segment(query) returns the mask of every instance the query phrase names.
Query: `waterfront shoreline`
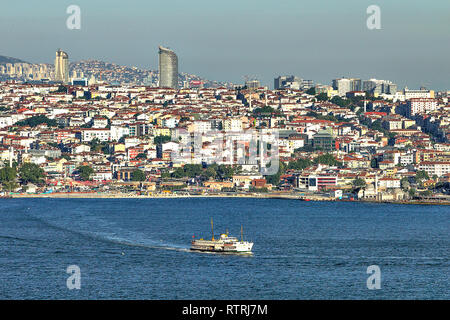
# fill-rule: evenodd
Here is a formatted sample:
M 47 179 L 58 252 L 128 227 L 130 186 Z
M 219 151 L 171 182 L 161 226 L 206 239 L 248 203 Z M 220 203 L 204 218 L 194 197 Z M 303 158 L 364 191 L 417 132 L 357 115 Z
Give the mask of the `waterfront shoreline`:
M 407 201 L 386 201 L 364 200 L 340 200 L 332 198 L 313 196 L 304 197 L 304 196 L 289 194 L 212 194 L 190 195 L 160 194 L 141 195 L 121 193 L 107 193 L 81 192 L 79 193 L 60 193 L 38 194 L 14 194 L 4 197 L 0 197 L 6 199 L 11 198 L 16 199 L 21 198 L 25 199 L 30 198 L 72 199 L 169 199 L 192 198 L 231 198 L 270 199 L 291 200 L 321 202 L 339 202 L 362 203 L 391 204 L 436 205 L 450 205 L 450 201 L 411 200 Z

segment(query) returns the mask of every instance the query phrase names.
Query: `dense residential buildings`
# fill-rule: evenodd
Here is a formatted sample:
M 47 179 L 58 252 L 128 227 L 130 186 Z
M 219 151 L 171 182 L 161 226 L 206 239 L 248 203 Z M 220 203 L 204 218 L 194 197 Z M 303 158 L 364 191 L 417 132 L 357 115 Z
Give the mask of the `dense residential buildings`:
M 148 193 L 169 192 L 301 192 L 332 199 L 348 197 L 370 200 L 403 200 L 439 191 L 438 187 L 450 181 L 450 109 L 447 92 L 431 93 L 427 90 L 396 92 L 397 102 L 390 93 L 376 96 L 372 89 L 363 92 L 359 79 L 337 79 L 334 87 L 316 84 L 313 90 L 293 88 L 290 84 L 301 80 L 295 77 L 279 78 L 281 89 L 270 90 L 257 84 L 230 88 L 223 86 L 212 88 L 197 86 L 178 89 L 140 84 L 110 84 L 102 80 L 70 83 L 0 82 L 0 169 L 10 167 L 20 168 L 26 164 L 32 164 L 43 170 L 43 180 L 27 189 L 17 176 L 17 184 L 2 184 L 3 192 L 9 188 L 31 192 L 64 192 L 97 188 Z M 267 170 L 274 154 L 277 160 L 274 173 Z M 90 76 L 86 69 L 76 72 L 73 77 Z

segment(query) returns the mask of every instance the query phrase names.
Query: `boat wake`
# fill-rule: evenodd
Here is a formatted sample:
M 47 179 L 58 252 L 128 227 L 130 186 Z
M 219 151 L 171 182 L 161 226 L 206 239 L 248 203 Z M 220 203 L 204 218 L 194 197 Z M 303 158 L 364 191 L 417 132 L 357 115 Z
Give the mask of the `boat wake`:
M 61 231 L 68 232 L 99 241 L 109 242 L 121 245 L 154 249 L 159 249 L 186 252 L 191 252 L 188 246 L 170 243 L 161 239 L 161 240 L 150 239 L 146 234 L 139 232 L 127 230 L 118 226 L 114 223 L 98 218 L 93 219 L 63 221 L 58 223 L 58 220 L 54 220 L 50 221 L 42 217 L 38 217 L 34 215 L 29 214 L 27 215 L 47 226 Z M 95 231 L 91 230 L 95 227 Z

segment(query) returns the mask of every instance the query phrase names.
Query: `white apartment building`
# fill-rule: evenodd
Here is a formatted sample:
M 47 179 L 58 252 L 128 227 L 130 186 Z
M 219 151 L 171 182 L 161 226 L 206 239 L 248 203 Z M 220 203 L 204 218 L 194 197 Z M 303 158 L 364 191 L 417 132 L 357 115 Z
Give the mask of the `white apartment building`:
M 432 98 L 413 98 L 408 101 L 407 100 L 406 108 L 406 112 L 407 116 L 413 116 L 420 113 L 423 113 L 436 110 L 437 106 L 437 100 Z
M 404 95 L 406 100 L 416 98 L 434 98 L 434 91 L 432 90 L 412 90 L 405 88 L 404 91 Z
M 194 122 L 194 132 L 202 132 L 202 133 L 206 132 L 211 131 L 212 128 L 211 123 L 209 120 L 199 120 Z
M 419 164 L 419 170 L 424 170 L 430 177 L 434 175 L 436 175 L 439 177 L 450 173 L 450 162 L 442 162 L 428 161 L 424 161 Z
M 241 131 L 243 128 L 242 120 L 238 118 L 228 118 L 224 120 L 224 125 L 223 129 L 226 131 Z
M 383 188 L 400 188 L 401 184 L 401 183 L 400 179 L 385 177 L 384 178 L 378 179 L 378 187 Z
M 111 139 L 111 130 L 109 129 L 103 129 L 99 128 L 95 129 L 94 128 L 90 128 L 88 129 L 82 129 L 81 134 L 81 141 L 83 142 L 87 142 L 91 141 L 96 138 L 100 141 L 110 141 Z
M 11 116 L 0 116 L 0 128 L 2 128 L 10 126 L 13 124 L 13 120 Z
M 339 79 L 334 79 L 332 82 L 333 89 L 337 90 L 339 95 L 340 96 L 345 96 L 347 92 L 356 91 L 361 91 L 361 79 L 351 78 L 341 78 Z
M 414 161 L 414 157 L 413 153 L 402 153 L 400 157 L 399 161 L 402 166 L 405 166 L 413 163 Z
M 129 134 L 129 128 L 124 126 L 116 126 L 112 125 L 110 130 L 111 140 L 115 140 L 117 141 L 124 136 L 130 135 Z

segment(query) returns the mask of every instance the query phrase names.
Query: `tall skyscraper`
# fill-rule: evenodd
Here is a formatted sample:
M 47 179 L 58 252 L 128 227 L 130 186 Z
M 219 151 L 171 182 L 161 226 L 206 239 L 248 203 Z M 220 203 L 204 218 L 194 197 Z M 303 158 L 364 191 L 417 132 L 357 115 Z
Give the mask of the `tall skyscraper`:
M 176 54 L 170 49 L 159 46 L 159 87 L 164 87 L 176 89 L 178 88 L 178 59 Z
M 60 49 L 56 52 L 55 65 L 55 81 L 66 83 L 70 82 L 69 81 L 69 59 L 68 54 Z

